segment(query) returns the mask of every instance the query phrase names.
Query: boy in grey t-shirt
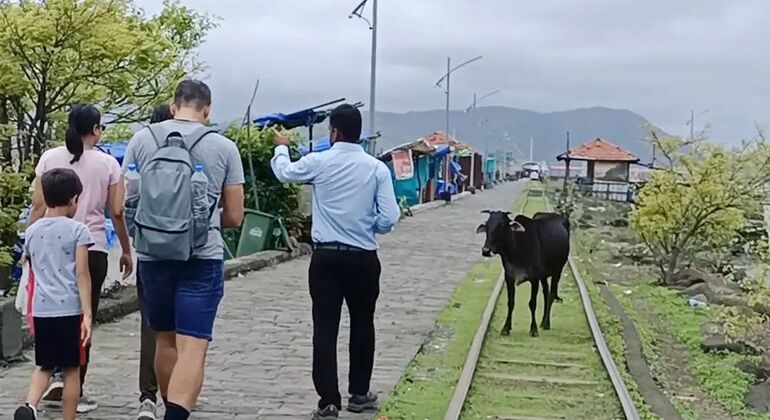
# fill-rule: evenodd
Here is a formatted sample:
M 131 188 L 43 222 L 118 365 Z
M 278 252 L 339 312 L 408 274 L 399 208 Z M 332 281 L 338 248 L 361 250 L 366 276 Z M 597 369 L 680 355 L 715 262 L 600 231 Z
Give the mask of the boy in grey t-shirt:
M 33 374 L 25 405 L 18 408 L 14 414 L 14 420 L 37 420 L 37 406 L 55 369 L 64 369 L 63 420 L 74 420 L 80 393 L 80 372 L 84 346 L 90 340 L 92 319 L 91 306 L 91 281 L 88 268 L 88 248 L 93 245 L 88 228 L 84 224 L 71 220 L 77 209 L 77 199 L 84 189 L 77 175 L 72 169 L 54 169 L 42 175 L 41 182 L 44 198 L 47 208 L 46 215 L 27 229 L 25 247 L 31 266 L 32 304 L 30 310 L 33 317 L 33 329 L 35 337 L 35 359 L 37 368 Z

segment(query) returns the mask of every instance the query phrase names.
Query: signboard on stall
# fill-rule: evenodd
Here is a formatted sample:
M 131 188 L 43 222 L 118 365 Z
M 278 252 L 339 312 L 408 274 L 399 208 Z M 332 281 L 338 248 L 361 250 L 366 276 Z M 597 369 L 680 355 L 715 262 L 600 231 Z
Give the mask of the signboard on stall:
M 404 180 L 411 179 L 414 175 L 414 170 L 411 150 L 399 150 L 391 153 L 394 172 L 396 180 Z

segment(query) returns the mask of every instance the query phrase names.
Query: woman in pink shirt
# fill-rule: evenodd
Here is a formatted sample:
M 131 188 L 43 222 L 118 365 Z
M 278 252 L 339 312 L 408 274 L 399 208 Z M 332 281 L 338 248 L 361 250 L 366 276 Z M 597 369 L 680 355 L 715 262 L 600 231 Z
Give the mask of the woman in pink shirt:
M 108 254 L 105 220 L 105 208 L 108 208 L 122 249 L 120 268 L 125 280 L 133 270 L 133 263 L 129 239 L 123 215 L 124 191 L 121 168 L 115 158 L 95 148 L 102 135 L 101 115 L 98 109 L 92 105 L 76 105 L 71 108 L 68 118 L 69 126 L 66 135 L 66 146 L 59 147 L 46 151 L 41 157 L 36 169 L 36 177 L 33 198 L 33 207 L 29 222 L 30 225 L 44 215 L 46 207 L 42 195 L 40 180 L 43 173 L 56 168 L 69 168 L 76 172 L 83 186 L 83 191 L 78 200 L 78 207 L 74 219 L 87 225 L 95 244 L 89 250 L 89 266 L 92 288 L 92 314 L 96 317 L 102 287 L 107 274 Z M 85 362 L 81 369 L 81 397 L 77 412 L 87 412 L 97 408 L 97 403 L 83 395 L 82 391 L 90 355 L 90 342 L 86 349 Z M 61 401 L 63 382 L 60 376 L 55 375 L 44 399 L 50 401 Z

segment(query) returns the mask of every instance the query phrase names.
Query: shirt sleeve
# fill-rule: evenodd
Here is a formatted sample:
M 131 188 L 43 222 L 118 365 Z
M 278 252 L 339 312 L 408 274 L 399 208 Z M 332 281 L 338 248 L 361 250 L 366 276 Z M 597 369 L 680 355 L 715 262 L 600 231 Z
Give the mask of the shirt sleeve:
M 129 142 L 124 153 L 124 157 L 122 163 L 122 171 L 123 173 L 127 172 L 129 164 L 137 164 L 137 159 L 135 151 L 141 129 L 139 132 L 135 133 Z
M 226 157 L 226 171 L 224 184 L 225 186 L 234 185 L 241 185 L 245 183 L 244 169 L 241 157 L 237 147 L 233 142 L 228 149 Z
M 76 226 L 75 232 L 76 242 L 76 246 L 80 247 L 81 246 L 86 246 L 91 247 L 94 243 L 94 242 L 88 229 L 84 224 L 80 223 Z
M 271 160 L 271 167 L 278 180 L 284 183 L 309 183 L 313 181 L 317 175 L 320 165 L 317 154 L 310 154 L 295 162 L 291 162 L 288 146 L 280 145 L 275 148 L 274 156 Z
M 378 234 L 386 234 L 392 231 L 400 218 L 401 214 L 401 210 L 397 202 L 390 172 L 384 164 L 379 162 L 376 173 L 377 181 L 376 206 L 377 214 L 375 222 L 375 232 Z

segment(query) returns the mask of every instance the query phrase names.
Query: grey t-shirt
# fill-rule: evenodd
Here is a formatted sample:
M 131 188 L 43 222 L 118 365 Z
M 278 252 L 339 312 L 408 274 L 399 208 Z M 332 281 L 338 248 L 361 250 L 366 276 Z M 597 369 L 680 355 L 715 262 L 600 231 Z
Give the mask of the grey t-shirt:
M 232 141 L 217 133 L 213 133 L 204 137 L 191 152 L 194 162 L 202 164 L 209 179 L 209 197 L 216 205 L 211 220 L 211 228 L 207 244 L 193 254 L 193 258 L 201 259 L 222 260 L 224 256 L 223 240 L 220 232 L 221 228 L 221 195 L 225 186 L 245 184 L 244 173 L 241 158 L 237 147 Z M 139 171 L 151 160 L 158 147 L 156 141 L 148 128 L 144 128 L 133 135 L 128 145 L 123 162 L 123 171 L 125 172 L 129 164 L 136 164 Z M 191 134 L 202 126 L 201 123 L 178 120 L 170 120 L 159 123 L 167 133 L 178 132 L 185 137 L 188 147 L 198 139 L 190 138 Z M 149 256 L 138 254 L 138 260 L 153 260 Z M 165 138 L 157 140 L 163 144 Z
M 73 316 L 82 314 L 81 304 L 76 275 L 76 248 L 82 246 L 89 247 L 94 244 L 86 225 L 65 217 L 43 217 L 26 229 L 25 240 L 25 248 L 31 262 L 31 268 L 35 278 L 33 295 L 32 312 L 33 316 L 45 318 Z

